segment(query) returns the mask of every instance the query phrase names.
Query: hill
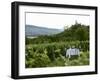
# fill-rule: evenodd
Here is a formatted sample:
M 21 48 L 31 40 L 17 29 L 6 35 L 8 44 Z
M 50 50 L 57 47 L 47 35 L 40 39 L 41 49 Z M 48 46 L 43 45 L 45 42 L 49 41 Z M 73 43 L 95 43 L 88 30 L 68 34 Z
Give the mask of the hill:
M 26 44 L 30 44 L 28 43 L 33 44 L 48 43 L 55 42 L 59 42 L 74 41 L 82 41 L 89 40 L 89 26 L 80 24 L 76 23 L 78 24 L 75 24 L 71 26 L 63 31 L 56 34 L 56 33 L 52 35 L 47 34 L 49 35 L 46 34 L 46 36 L 44 33 L 40 35 L 38 33 L 38 37 L 36 38 L 30 39 L 26 38 L 27 42 L 26 40 Z M 49 34 L 51 32 L 50 30 Z
M 32 25 L 26 25 L 25 28 L 25 33 L 26 37 L 29 36 L 35 36 L 46 35 L 50 35 L 57 34 L 63 31 L 59 29 L 54 29 L 43 27 Z

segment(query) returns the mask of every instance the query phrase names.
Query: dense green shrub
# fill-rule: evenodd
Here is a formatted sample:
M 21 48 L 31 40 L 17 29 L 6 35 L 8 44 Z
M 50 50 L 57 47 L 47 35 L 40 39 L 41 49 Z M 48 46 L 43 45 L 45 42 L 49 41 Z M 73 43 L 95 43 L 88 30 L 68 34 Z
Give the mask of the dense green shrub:
M 38 44 L 30 45 L 26 45 L 26 66 L 27 68 L 38 67 L 45 67 L 50 66 L 48 67 L 55 66 L 64 66 L 68 65 L 66 66 L 83 65 L 88 65 L 89 63 L 89 52 L 88 54 L 89 48 L 89 41 L 80 41 L 82 42 L 78 41 L 74 41 L 69 42 L 62 42 L 56 43 L 58 42 L 43 44 Z M 80 57 L 76 56 L 77 57 L 73 56 L 70 60 L 68 57 L 65 57 L 66 51 L 69 47 L 71 47 L 72 46 L 76 46 L 74 47 L 79 48 L 82 53 L 81 53 Z

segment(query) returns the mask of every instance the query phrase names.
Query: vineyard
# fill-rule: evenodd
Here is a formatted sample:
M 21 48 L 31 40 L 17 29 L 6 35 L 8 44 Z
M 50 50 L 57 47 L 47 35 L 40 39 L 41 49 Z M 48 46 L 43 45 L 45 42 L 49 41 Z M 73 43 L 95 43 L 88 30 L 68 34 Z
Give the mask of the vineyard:
M 89 65 L 89 54 L 90 56 L 89 51 L 89 26 L 84 25 L 76 23 L 70 27 L 65 29 L 65 30 L 60 33 L 51 35 L 40 35 L 34 38 L 30 39 L 26 37 L 26 39 L 25 46 L 26 44 L 25 53 L 25 67 L 28 68 L 45 67 L 66 66 L 76 66 Z M 80 52 L 80 56 L 76 55 L 71 56 L 71 58 L 68 58 L 68 56 L 66 56 L 66 49 L 67 51 L 70 47 L 74 47 L 73 46 L 76 48 L 78 48 Z
M 57 42 L 42 44 L 37 44 L 31 45 L 33 44 L 26 45 L 26 55 L 25 59 L 26 57 L 26 63 L 25 61 L 26 68 L 30 68 L 41 67 L 47 67 L 62 66 L 78 66 L 85 65 L 89 65 L 89 41 L 72 41 L 70 42 Z M 80 56 L 73 56 L 70 58 L 66 57 L 66 52 L 65 48 L 67 49 L 71 46 L 75 46 L 75 47 L 80 49 Z

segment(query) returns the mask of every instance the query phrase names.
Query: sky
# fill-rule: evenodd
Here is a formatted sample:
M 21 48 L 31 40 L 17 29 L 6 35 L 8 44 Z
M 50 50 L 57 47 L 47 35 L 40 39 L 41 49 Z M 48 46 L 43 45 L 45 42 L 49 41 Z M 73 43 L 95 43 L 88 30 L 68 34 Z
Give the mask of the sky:
M 75 21 L 77 21 L 77 22 L 82 24 L 89 25 L 89 17 L 91 16 L 87 15 L 83 15 L 71 14 L 57 14 L 43 13 L 26 13 L 26 24 L 29 25 L 33 25 L 49 28 L 60 29 L 64 29 L 64 26 L 72 26 L 70 25 L 75 24 Z

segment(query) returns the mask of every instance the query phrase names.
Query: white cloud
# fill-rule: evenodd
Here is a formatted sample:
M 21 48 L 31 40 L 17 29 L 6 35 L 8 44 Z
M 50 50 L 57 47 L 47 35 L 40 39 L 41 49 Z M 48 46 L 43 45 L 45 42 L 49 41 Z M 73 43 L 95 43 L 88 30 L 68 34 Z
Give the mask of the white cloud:
M 69 15 L 65 14 L 67 15 L 59 14 L 51 14 L 37 13 L 26 13 L 26 24 L 31 25 L 41 26 L 49 28 L 63 29 L 64 26 L 67 25 L 69 26 L 75 23 L 76 20 L 77 22 L 82 24 L 89 25 L 90 20 L 89 19 L 90 16 L 82 15 L 84 16 L 80 15 L 74 15 L 76 14 L 71 15 L 67 14 Z

